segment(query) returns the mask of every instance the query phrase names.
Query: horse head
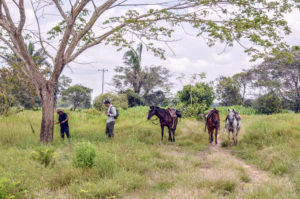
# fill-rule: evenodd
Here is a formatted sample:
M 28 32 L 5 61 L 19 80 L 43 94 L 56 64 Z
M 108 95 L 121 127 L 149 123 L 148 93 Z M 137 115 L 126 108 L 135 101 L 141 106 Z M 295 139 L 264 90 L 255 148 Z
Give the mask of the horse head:
M 159 107 L 152 106 L 151 105 L 149 110 L 147 119 L 150 120 L 156 113 L 159 108 Z
M 215 126 L 218 126 L 219 118 L 219 111 L 218 110 L 214 108 L 213 110 L 212 117 L 213 122 Z
M 230 125 L 232 126 L 235 119 L 235 113 L 234 109 L 228 109 L 228 111 L 227 120 L 228 120 Z

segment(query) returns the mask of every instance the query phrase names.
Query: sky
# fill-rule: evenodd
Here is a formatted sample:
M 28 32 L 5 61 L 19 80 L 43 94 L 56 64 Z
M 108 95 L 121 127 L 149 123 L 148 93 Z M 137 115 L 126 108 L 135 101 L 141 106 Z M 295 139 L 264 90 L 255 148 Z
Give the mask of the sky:
M 166 60 L 161 59 L 144 49 L 143 53 L 142 62 L 142 66 L 159 65 L 164 66 L 172 72 L 171 82 L 175 85 L 171 88 L 174 93 L 183 87 L 182 83 L 178 82 L 176 79 L 182 72 L 188 76 L 194 73 L 206 73 L 207 81 L 212 81 L 221 76 L 230 76 L 242 71 L 244 69 L 249 69 L 254 63 L 249 62 L 250 58 L 244 53 L 244 49 L 237 44 L 232 47 L 224 49 L 224 45 L 218 44 L 211 48 L 207 46 L 204 40 L 200 37 L 195 37 L 193 30 L 187 29 L 184 31 L 178 31 L 174 38 L 179 41 L 168 44 L 168 48 L 165 44 L 166 54 Z M 106 46 L 101 44 L 88 50 L 80 56 L 76 61 L 81 63 L 72 63 L 64 69 L 63 74 L 72 78 L 72 84 L 80 84 L 93 89 L 92 98 L 101 94 L 102 82 L 102 74 L 97 70 L 105 68 L 109 71 L 105 73 L 105 92 L 115 91 L 114 87 L 111 85 L 115 67 L 124 65 L 122 58 L 126 49 L 117 52 L 114 46 Z M 288 14 L 286 18 L 292 30 L 292 34 L 286 36 L 284 40 L 291 45 L 300 45 L 300 11 L 296 10 Z M 52 20 L 41 21 L 42 30 L 47 30 L 57 24 L 59 20 L 55 15 Z M 34 17 L 30 5 L 26 5 L 27 22 L 26 23 L 27 26 L 34 26 Z M 111 11 L 106 15 L 113 15 L 115 11 Z

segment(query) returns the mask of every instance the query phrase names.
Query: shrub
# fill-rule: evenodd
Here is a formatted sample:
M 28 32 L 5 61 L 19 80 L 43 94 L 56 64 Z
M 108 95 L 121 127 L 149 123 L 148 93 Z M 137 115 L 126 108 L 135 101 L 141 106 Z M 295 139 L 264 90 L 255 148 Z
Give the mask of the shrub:
M 46 147 L 48 148 L 41 149 L 37 149 L 31 153 L 33 154 L 31 155 L 32 159 L 37 161 L 41 164 L 45 166 L 45 167 L 52 166 L 55 164 L 55 158 L 56 156 L 55 149 Z
M 204 113 L 204 111 L 208 108 L 206 104 L 204 103 L 200 104 L 186 105 L 182 104 L 184 103 L 179 103 L 176 107 L 176 109 L 181 110 L 179 111 L 183 111 L 182 112 L 183 117 L 193 117 L 197 119 L 199 119 L 202 113 Z
M 6 178 L 0 178 L 0 199 L 14 199 L 25 198 L 25 194 L 27 193 L 27 190 L 23 188 L 21 183 L 19 182 L 13 182 L 10 180 Z
M 256 108 L 258 112 L 263 114 L 267 114 L 280 113 L 282 110 L 282 103 L 280 99 L 274 92 L 271 92 L 267 94 L 262 96 L 255 100 L 254 104 L 255 110 Z
M 118 94 L 110 93 L 106 93 L 102 95 L 100 95 L 94 99 L 93 105 L 95 109 L 99 111 L 103 111 L 107 109 L 103 103 L 107 99 L 111 101 L 112 104 L 118 108 L 127 109 L 128 109 L 128 102 L 127 95 L 125 94 Z
M 96 156 L 96 151 L 94 145 L 88 142 L 84 142 L 77 144 L 75 150 L 75 156 L 73 162 L 76 167 L 83 168 L 90 168 L 94 166 L 94 160 Z
M 9 105 L 6 95 L 2 93 L 0 93 L 0 115 L 7 114 L 7 113 L 9 109 Z
M 129 106 L 130 107 L 140 106 L 144 106 L 145 105 L 145 101 L 144 98 L 143 98 L 138 94 L 133 91 L 134 90 L 128 89 L 124 92 L 126 94 Z

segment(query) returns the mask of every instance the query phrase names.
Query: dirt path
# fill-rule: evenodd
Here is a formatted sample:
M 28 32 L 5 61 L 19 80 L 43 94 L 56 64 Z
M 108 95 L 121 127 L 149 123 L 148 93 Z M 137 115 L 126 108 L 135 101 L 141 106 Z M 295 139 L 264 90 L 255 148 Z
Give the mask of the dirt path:
M 256 184 L 260 184 L 269 179 L 270 178 L 268 173 L 259 169 L 252 165 L 247 164 L 246 162 L 232 155 L 229 147 L 221 147 L 222 140 L 221 139 L 219 135 L 218 137 L 218 144 L 216 145 L 214 144 L 210 145 L 209 150 L 213 152 L 214 153 L 218 153 L 223 155 L 233 160 L 237 163 L 242 167 L 243 167 L 249 176 L 251 180 L 251 183 Z
M 276 176 L 268 172 L 263 171 L 233 155 L 230 147 L 227 148 L 221 147 L 221 136 L 219 136 L 219 145 L 212 144 L 203 150 L 199 151 L 193 150 L 180 146 L 176 146 L 171 144 L 159 146 L 169 169 L 166 168 L 164 173 L 154 173 L 148 180 L 150 185 L 145 189 L 133 193 L 123 198 L 130 199 L 150 198 L 175 199 L 222 198 L 222 199 L 229 198 L 245 199 L 260 198 L 266 199 L 271 198 L 296 198 L 294 187 L 287 177 L 280 176 Z M 182 137 L 187 136 L 199 135 L 198 132 L 192 130 L 202 128 L 195 122 L 189 122 L 185 129 L 181 129 Z M 206 137 L 205 134 L 200 135 Z

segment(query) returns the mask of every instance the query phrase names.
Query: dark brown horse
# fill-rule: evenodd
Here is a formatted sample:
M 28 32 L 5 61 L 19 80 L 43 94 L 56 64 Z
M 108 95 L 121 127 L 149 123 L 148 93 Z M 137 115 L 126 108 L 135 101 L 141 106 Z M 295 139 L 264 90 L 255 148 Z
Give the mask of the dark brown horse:
M 167 126 L 169 131 L 169 137 L 168 141 L 173 142 L 175 142 L 175 132 L 178 122 L 178 117 L 181 117 L 181 115 L 180 111 L 176 110 L 175 114 L 172 118 L 170 111 L 170 110 L 163 109 L 159 107 L 151 106 L 149 111 L 148 113 L 148 117 L 147 119 L 149 120 L 155 115 L 159 118 L 161 127 L 161 138 L 163 141 L 164 131 L 164 127 Z
M 215 130 L 215 144 L 216 144 L 219 142 L 217 141 L 218 131 L 220 127 L 220 122 L 219 111 L 215 109 L 212 109 L 207 115 L 206 117 L 205 132 L 207 127 L 209 135 L 209 142 L 212 143 L 213 141 L 213 134 Z

